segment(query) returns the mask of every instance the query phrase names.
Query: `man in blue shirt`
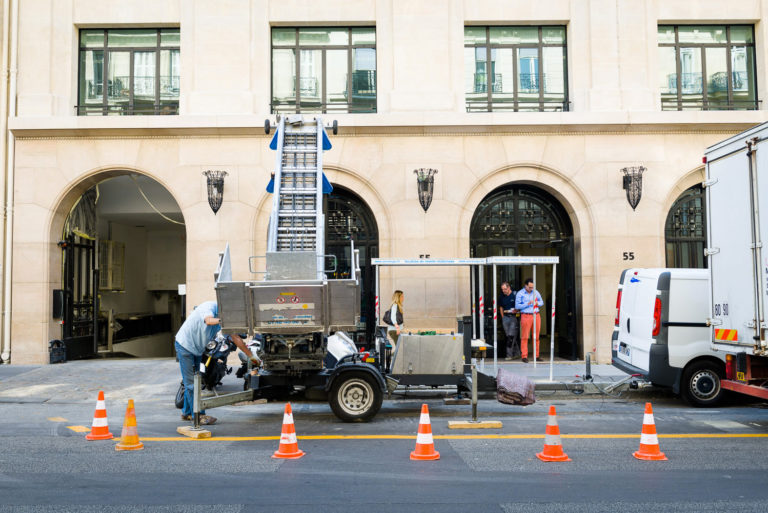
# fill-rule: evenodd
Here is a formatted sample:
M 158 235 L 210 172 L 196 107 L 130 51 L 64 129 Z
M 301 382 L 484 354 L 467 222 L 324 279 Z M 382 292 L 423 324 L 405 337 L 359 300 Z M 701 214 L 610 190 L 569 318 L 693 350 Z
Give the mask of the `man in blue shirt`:
M 534 323 L 534 315 L 535 317 L 535 332 L 533 335 L 535 356 L 538 359 L 540 355 L 539 350 L 539 336 L 541 324 L 541 320 L 539 310 L 544 304 L 543 300 L 539 292 L 534 289 L 534 284 L 532 278 L 526 278 L 524 284 L 524 288 L 519 291 L 516 296 L 515 305 L 516 309 L 521 312 L 521 342 L 522 362 L 528 363 L 528 336 Z
M 181 420 L 192 420 L 195 369 L 199 369 L 206 344 L 213 339 L 221 329 L 217 303 L 213 301 L 207 301 L 197 306 L 184 322 L 175 337 L 175 347 L 179 362 L 184 386 L 184 403 L 181 416 Z M 248 356 L 252 362 L 259 363 L 258 357 L 253 354 L 238 335 L 233 334 L 231 337 L 236 346 Z M 201 411 L 200 423 L 206 425 L 214 424 L 217 418 L 206 415 Z
M 518 326 L 517 311 L 515 308 L 515 296 L 509 283 L 505 281 L 501 286 L 502 294 L 499 299 L 499 313 L 502 319 L 502 325 L 506 338 L 506 355 L 505 360 L 511 360 L 521 355 L 518 340 L 519 329 Z

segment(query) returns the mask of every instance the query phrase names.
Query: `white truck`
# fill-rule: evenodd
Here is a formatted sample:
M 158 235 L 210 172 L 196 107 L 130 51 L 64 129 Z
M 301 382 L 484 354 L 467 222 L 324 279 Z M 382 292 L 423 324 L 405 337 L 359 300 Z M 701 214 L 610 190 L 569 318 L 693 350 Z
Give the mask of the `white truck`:
M 763 241 L 768 241 L 768 146 L 768 123 L 764 123 L 709 148 L 705 152 L 706 173 L 707 221 L 708 232 L 706 253 L 710 275 L 709 314 L 708 323 L 711 327 L 712 347 L 726 357 L 725 377 L 720 384 L 725 389 L 768 399 L 768 347 L 765 312 L 768 289 L 768 248 L 763 249 Z

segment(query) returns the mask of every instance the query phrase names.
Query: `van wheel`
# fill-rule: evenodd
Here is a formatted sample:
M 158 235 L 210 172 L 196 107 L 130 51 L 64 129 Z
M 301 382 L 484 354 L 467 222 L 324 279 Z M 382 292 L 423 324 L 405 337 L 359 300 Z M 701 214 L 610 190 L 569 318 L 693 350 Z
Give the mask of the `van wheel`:
M 683 371 L 681 386 L 681 394 L 685 400 L 695 407 L 710 407 L 716 405 L 721 399 L 724 393 L 720 381 L 724 374 L 723 366 L 711 361 L 702 361 L 691 364 Z
M 383 399 L 383 393 L 378 384 L 372 376 L 365 372 L 353 372 L 345 373 L 335 379 L 329 394 L 329 401 L 331 408 L 336 416 L 345 422 L 366 422 L 372 419 L 381 407 Z

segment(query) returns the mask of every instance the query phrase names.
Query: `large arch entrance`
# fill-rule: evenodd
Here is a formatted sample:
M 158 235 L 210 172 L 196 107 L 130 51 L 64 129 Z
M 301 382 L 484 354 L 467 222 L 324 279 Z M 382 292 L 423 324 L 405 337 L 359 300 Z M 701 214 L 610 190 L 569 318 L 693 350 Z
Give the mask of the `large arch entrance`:
M 174 335 L 182 322 L 183 308 L 178 286 L 186 282 L 186 232 L 182 213 L 176 201 L 164 186 L 151 178 L 127 171 L 109 171 L 100 181 L 98 176 L 89 178 L 90 187 L 76 200 L 67 215 L 57 242 L 61 252 L 61 288 L 55 291 L 54 318 L 61 318 L 61 338 L 67 348 L 67 358 L 85 358 L 98 356 L 149 357 L 173 356 Z
M 555 328 L 555 356 L 573 360 L 579 357 L 577 316 L 578 300 L 575 284 L 574 231 L 568 214 L 558 200 L 544 190 L 533 186 L 520 184 L 507 184 L 494 190 L 483 199 L 475 211 L 470 227 L 470 256 L 479 258 L 493 256 L 557 256 L 561 259 L 557 269 L 556 290 L 557 314 Z M 521 289 L 525 278 L 532 277 L 532 266 L 498 267 L 497 282 L 509 281 L 514 291 Z M 491 290 L 493 285 L 492 269 L 485 270 L 483 295 L 487 298 L 485 313 L 486 333 L 493 333 L 493 296 L 499 294 L 499 290 Z M 552 271 L 546 266 L 537 266 L 536 285 L 545 302 L 545 311 L 549 313 L 551 306 Z M 541 340 L 549 339 L 550 323 L 542 323 Z M 549 353 L 549 344 L 541 343 L 541 357 Z M 506 346 L 503 342 L 499 344 L 499 351 L 502 356 Z M 498 340 L 503 341 L 505 336 L 500 331 Z
M 375 318 L 374 303 L 375 299 L 374 272 L 371 265 L 371 259 L 379 257 L 379 239 L 378 228 L 374 215 L 364 200 L 350 190 L 333 183 L 334 190 L 325 199 L 326 225 L 325 230 L 326 254 L 337 256 L 337 271 L 328 276 L 335 278 L 347 278 L 350 274 L 352 263 L 350 241 L 354 241 L 355 248 L 360 250 L 361 284 L 361 321 L 365 327 L 365 331 L 359 334 L 359 343 L 372 339 Z

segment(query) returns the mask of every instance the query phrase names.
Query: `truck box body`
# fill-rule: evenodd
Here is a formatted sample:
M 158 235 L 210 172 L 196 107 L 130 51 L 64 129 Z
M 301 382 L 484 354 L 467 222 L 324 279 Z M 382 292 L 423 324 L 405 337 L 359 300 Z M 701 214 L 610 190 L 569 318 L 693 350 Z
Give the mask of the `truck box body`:
M 768 123 L 764 123 L 711 147 L 705 153 L 707 177 L 705 184 L 707 188 L 708 259 L 711 276 L 710 315 L 713 348 L 726 355 L 726 368 L 722 388 L 768 399 L 768 353 L 765 312 L 768 290 L 768 248 L 763 247 L 768 238 L 768 147 L 765 143 L 768 136 Z
M 622 272 L 619 288 L 620 294 L 617 299 L 617 320 L 613 337 L 613 365 L 630 374 L 639 374 L 656 384 L 672 387 L 675 393 L 681 392 L 681 382 L 692 364 L 708 362 L 710 371 L 720 367 L 719 359 L 711 349 L 709 331 L 706 324 L 708 313 L 708 270 L 701 269 L 646 268 L 631 268 Z M 685 396 L 704 399 L 720 387 L 709 376 L 705 385 L 701 374 L 690 373 L 690 379 L 694 380 L 693 384 L 683 383 L 682 388 L 693 386 L 692 391 L 682 390 Z
M 715 348 L 728 352 L 760 353 L 765 350 L 764 326 L 768 271 L 768 248 L 761 248 L 762 241 L 768 241 L 768 146 L 762 140 L 768 136 L 768 124 L 763 124 L 711 147 L 706 152 L 707 167 L 706 192 L 707 196 L 708 258 L 711 279 L 710 320 L 713 329 L 712 338 Z M 746 142 L 753 142 L 751 153 Z

